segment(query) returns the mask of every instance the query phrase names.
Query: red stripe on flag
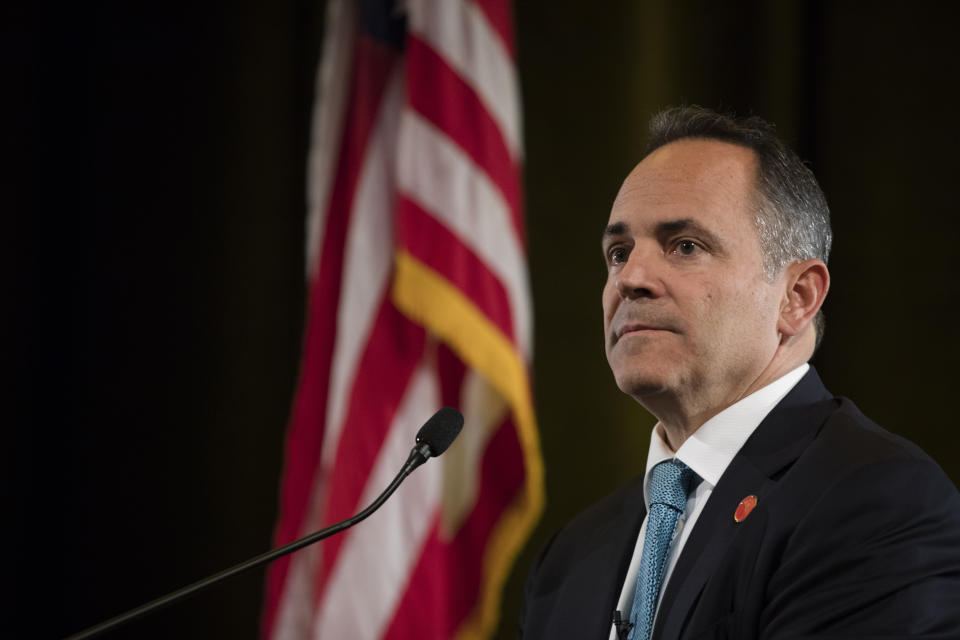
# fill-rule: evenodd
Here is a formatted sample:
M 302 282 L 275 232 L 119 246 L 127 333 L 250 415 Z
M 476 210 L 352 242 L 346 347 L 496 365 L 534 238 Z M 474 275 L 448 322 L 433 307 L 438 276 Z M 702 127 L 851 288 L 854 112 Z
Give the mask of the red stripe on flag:
M 441 405 L 451 407 L 460 407 L 462 400 L 461 394 L 463 381 L 467 370 L 466 366 L 452 350 L 445 343 L 439 343 L 437 350 L 437 373 L 440 385 Z
M 511 157 L 499 128 L 474 91 L 426 42 L 411 34 L 407 39 L 407 83 L 410 103 L 413 109 L 433 123 L 465 151 L 483 170 L 500 190 L 510 210 L 512 221 L 522 245 L 526 241 L 522 212 L 522 196 L 518 167 Z
M 276 545 L 285 544 L 306 533 L 302 531 L 314 488 L 324 433 L 331 360 L 336 336 L 336 316 L 342 278 L 343 251 L 356 184 L 386 85 L 396 60 L 396 54 L 390 49 L 367 37 L 359 37 L 354 44 L 354 71 L 347 106 L 337 172 L 332 188 L 318 270 L 311 284 L 304 338 L 304 346 L 300 377 L 287 434 L 285 450 L 285 467 L 281 495 L 281 515 L 273 537 Z M 273 624 L 291 557 L 278 559 L 269 570 L 263 625 L 264 636 L 268 636 Z
M 333 468 L 325 480 L 334 490 L 329 493 L 323 520 L 325 525 L 333 524 L 351 516 L 365 506 L 360 501 L 379 453 L 416 366 L 422 359 L 426 332 L 400 313 L 392 303 L 387 291 L 357 369 L 357 376 L 352 386 Z M 324 541 L 323 562 L 316 577 L 316 601 L 320 601 L 346 536 L 339 535 Z
M 441 274 L 479 307 L 485 316 L 498 327 L 510 340 L 514 340 L 513 320 L 507 293 L 500 281 L 488 268 L 486 264 L 452 232 L 411 200 L 400 195 L 398 199 L 398 236 L 403 246 L 413 255 L 425 264 Z
M 443 539 L 437 522 L 427 539 L 407 589 L 399 603 L 383 640 L 439 639 L 451 637 L 479 603 L 479 587 L 482 583 L 484 554 L 476 551 L 486 548 L 493 527 L 524 487 L 524 469 L 522 453 L 513 422 L 509 419 L 504 421 L 490 440 L 482 458 L 480 490 L 475 507 L 452 540 Z
M 512 9 L 510 0 L 473 0 L 474 4 L 483 12 L 492 28 L 497 33 L 505 48 L 512 57 L 516 58 Z

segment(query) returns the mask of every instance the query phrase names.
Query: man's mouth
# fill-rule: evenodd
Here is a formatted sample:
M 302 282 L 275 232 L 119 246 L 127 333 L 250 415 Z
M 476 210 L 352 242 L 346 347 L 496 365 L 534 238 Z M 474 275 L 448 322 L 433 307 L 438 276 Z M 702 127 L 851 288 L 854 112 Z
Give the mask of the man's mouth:
M 663 327 L 641 323 L 628 323 L 619 328 L 616 332 L 616 339 L 618 340 L 626 335 L 630 334 L 663 331 L 671 331 Z

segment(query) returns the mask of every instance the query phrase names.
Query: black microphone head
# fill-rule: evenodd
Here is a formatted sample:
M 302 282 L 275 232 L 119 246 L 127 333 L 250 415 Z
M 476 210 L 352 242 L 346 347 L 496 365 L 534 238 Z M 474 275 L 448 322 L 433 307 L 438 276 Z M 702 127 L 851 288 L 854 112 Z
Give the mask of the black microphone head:
M 462 414 L 456 409 L 449 407 L 443 407 L 432 416 L 420 429 L 416 437 L 417 444 L 425 444 L 429 447 L 431 456 L 438 456 L 444 452 L 460 433 L 464 420 Z

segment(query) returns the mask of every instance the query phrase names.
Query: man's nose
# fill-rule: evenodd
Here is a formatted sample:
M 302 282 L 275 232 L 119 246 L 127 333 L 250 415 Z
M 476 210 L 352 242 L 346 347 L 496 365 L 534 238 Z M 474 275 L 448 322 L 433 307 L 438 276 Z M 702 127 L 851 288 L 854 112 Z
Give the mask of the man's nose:
M 641 251 L 634 247 L 617 276 L 616 283 L 619 294 L 623 299 L 648 298 L 655 298 L 664 294 L 664 286 L 660 267 L 654 252 L 650 251 Z

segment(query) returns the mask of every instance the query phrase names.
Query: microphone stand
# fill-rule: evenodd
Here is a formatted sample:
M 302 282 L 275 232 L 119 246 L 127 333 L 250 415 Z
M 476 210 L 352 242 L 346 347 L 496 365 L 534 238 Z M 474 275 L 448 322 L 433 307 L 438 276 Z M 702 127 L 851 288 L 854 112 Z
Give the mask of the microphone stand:
M 66 640 L 87 640 L 185 598 L 233 576 L 268 563 L 276 559 L 338 533 L 364 520 L 381 506 L 394 492 L 409 474 L 432 455 L 430 445 L 419 441 L 411 452 L 406 463 L 387 488 L 366 508 L 352 517 L 273 550 L 269 551 L 126 612 L 73 635 L 69 636 Z

